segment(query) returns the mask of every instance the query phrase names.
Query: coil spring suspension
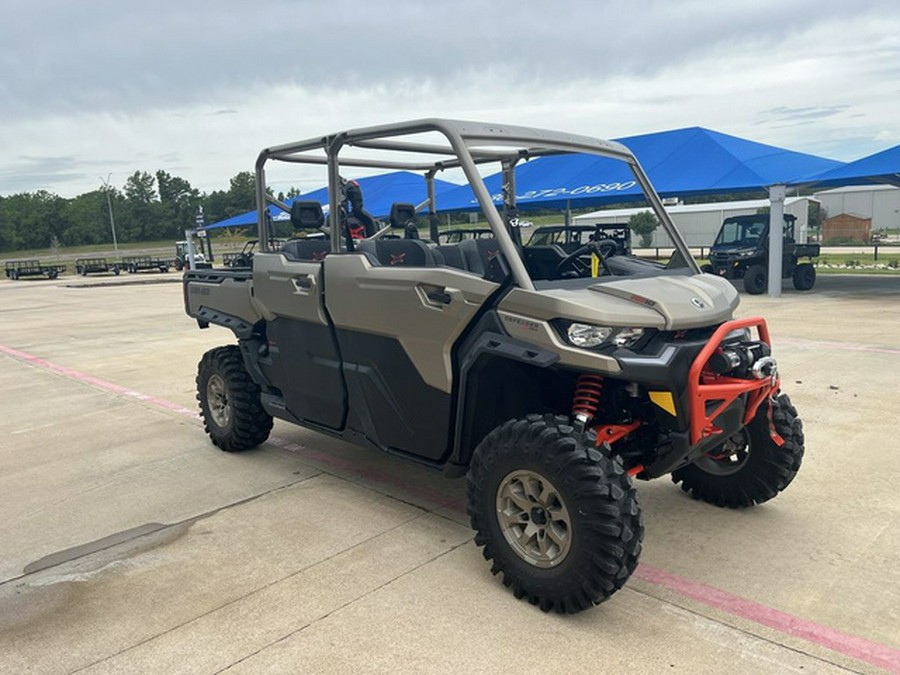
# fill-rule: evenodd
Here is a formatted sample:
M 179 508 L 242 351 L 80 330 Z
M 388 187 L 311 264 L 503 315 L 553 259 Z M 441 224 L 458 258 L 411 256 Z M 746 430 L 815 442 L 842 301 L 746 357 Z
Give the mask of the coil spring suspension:
M 581 424 L 586 424 L 592 420 L 597 413 L 602 395 L 603 378 L 595 374 L 586 373 L 579 376 L 575 389 L 572 406 L 572 417 Z

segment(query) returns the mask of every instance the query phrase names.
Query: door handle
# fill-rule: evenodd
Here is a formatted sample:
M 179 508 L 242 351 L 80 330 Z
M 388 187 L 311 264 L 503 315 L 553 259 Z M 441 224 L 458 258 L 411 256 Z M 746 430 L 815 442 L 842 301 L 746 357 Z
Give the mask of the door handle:
M 304 276 L 292 277 L 291 280 L 295 288 L 298 292 L 305 293 L 309 292 L 313 287 L 315 283 L 315 278 L 311 275 L 302 275 Z
M 431 302 L 437 304 L 450 304 L 452 300 L 452 296 L 443 289 L 429 291 L 426 295 Z

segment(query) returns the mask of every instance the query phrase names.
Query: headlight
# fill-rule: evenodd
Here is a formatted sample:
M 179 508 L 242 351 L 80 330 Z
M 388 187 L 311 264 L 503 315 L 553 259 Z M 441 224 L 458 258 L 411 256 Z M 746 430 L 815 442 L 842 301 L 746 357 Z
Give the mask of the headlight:
M 613 341 L 618 346 L 629 347 L 635 344 L 644 334 L 644 329 L 638 328 L 623 328 L 616 333 Z
M 570 343 L 576 347 L 585 348 L 591 348 L 596 347 L 604 343 L 613 332 L 612 328 L 579 323 L 571 323 L 567 330 L 567 336 Z
M 566 336 L 569 342 L 574 346 L 588 349 L 598 347 L 605 344 L 614 344 L 621 347 L 629 347 L 636 343 L 644 334 L 644 329 L 638 328 L 620 328 L 579 323 L 570 323 L 566 330 Z

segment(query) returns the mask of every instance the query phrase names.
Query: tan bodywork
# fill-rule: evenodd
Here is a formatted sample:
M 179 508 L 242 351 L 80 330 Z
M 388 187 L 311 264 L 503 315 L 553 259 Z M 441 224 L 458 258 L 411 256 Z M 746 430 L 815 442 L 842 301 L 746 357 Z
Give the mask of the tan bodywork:
M 451 350 L 460 334 L 498 285 L 467 272 L 448 267 L 404 267 L 372 266 L 363 255 L 331 255 L 324 262 L 326 295 L 328 310 L 336 328 L 377 334 L 394 338 L 400 343 L 424 381 L 429 385 L 443 392 L 451 393 L 453 380 L 452 373 Z M 434 301 L 429 295 L 446 294 L 450 302 Z
M 621 369 L 614 358 L 568 345 L 549 322 L 558 319 L 601 326 L 648 328 L 676 330 L 715 325 L 730 319 L 739 300 L 737 291 L 726 281 L 710 275 L 678 276 L 667 275 L 653 278 L 625 278 L 576 289 L 559 288 L 536 291 L 514 289 L 499 303 L 498 310 L 504 327 L 511 336 L 559 354 L 561 365 L 616 374 Z

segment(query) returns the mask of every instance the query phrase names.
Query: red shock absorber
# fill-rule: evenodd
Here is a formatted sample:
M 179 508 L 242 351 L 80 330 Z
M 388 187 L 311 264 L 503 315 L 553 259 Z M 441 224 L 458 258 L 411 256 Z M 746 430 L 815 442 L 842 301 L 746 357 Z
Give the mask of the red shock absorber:
M 580 375 L 575 390 L 572 406 L 572 412 L 573 418 L 583 420 L 586 425 L 596 415 L 602 395 L 603 378 L 597 374 L 585 373 Z

